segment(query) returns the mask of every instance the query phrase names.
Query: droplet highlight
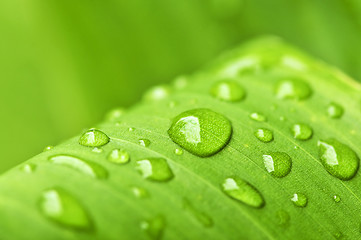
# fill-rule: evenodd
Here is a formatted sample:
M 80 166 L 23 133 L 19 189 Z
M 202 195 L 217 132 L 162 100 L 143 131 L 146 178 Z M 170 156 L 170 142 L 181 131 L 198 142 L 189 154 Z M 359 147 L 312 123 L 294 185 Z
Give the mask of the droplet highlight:
M 295 193 L 291 199 L 291 200 L 295 206 L 299 207 L 303 207 L 302 208 L 307 206 L 308 202 L 307 196 L 305 194 L 299 193 Z
M 120 149 L 113 149 L 109 154 L 107 158 L 107 160 L 113 163 L 118 164 L 125 164 L 129 162 L 130 160 L 130 156 L 128 152 L 124 150 Z
M 137 187 L 135 186 L 131 188 L 131 190 L 134 196 L 137 198 L 141 199 L 149 197 L 149 194 L 147 190 L 141 187 Z
M 106 145 L 110 140 L 108 136 L 103 132 L 99 130 L 94 129 L 90 129 L 81 136 L 79 140 L 79 144 L 83 146 L 92 147 L 100 147 Z
M 183 155 L 183 150 L 182 149 L 176 148 L 175 150 L 175 154 L 179 156 Z
M 54 147 L 50 145 L 48 146 L 46 146 L 43 150 L 43 152 L 46 152 L 52 150 Z
M 226 101 L 233 102 L 239 101 L 245 98 L 246 93 L 242 86 L 237 83 L 237 82 L 229 80 L 223 80 L 225 81 L 220 81 L 214 84 L 211 89 L 210 92 L 212 96 L 220 100 Z
M 308 98 L 312 95 L 312 91 L 309 85 L 309 84 L 302 80 L 294 78 L 288 78 L 280 81 L 276 84 L 275 91 L 277 98 L 284 99 L 290 99 L 303 100 Z
M 327 115 L 331 118 L 337 119 L 342 117 L 342 116 L 344 112 L 344 111 L 343 107 L 336 103 L 333 102 L 331 103 L 327 106 Z
M 26 173 L 33 173 L 36 169 L 36 164 L 32 163 L 28 163 L 24 164 L 24 165 L 20 167 L 21 171 L 25 172 Z
M 341 200 L 340 196 L 336 195 L 334 195 L 333 198 L 336 203 L 339 203 Z
M 139 145 L 140 145 L 144 147 L 148 147 L 151 143 L 151 141 L 147 139 L 139 139 Z
M 300 140 L 307 140 L 311 138 L 313 134 L 313 131 L 311 127 L 305 124 L 298 123 L 293 125 L 291 131 L 294 138 Z
M 267 143 L 273 141 L 274 137 L 273 136 L 273 132 L 270 130 L 263 128 L 259 128 L 261 129 L 257 129 L 254 134 L 256 138 L 265 143 Z
M 280 178 L 287 176 L 290 172 L 292 167 L 292 162 L 291 157 L 287 154 L 283 152 L 275 152 L 265 155 L 263 155 L 264 164 L 266 169 L 272 176 Z
M 266 116 L 263 115 L 259 113 L 255 112 L 254 112 L 249 115 L 250 119 L 251 119 L 258 122 L 266 122 L 267 120 Z
M 144 178 L 148 180 L 159 181 L 167 181 L 171 180 L 174 176 L 172 171 L 169 166 L 166 160 L 162 158 L 149 158 L 147 159 L 139 160 L 135 163 L 137 164 L 136 169 L 140 172 L 143 177 Z

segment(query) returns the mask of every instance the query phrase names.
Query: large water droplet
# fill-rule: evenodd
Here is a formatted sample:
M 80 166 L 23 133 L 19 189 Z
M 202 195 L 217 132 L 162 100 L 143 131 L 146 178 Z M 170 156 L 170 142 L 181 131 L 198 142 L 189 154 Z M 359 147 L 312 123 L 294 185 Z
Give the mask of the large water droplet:
M 257 129 L 254 134 L 257 138 L 258 139 L 263 142 L 267 143 L 272 141 L 273 139 L 273 132 L 270 130 L 262 128 L 258 129 Z
M 151 143 L 151 141 L 147 139 L 139 139 L 139 144 L 144 147 L 148 147 Z
M 342 117 L 342 116 L 344 112 L 343 108 L 339 105 L 335 103 L 331 102 L 333 103 L 330 103 L 327 107 L 327 115 L 332 118 L 338 118 Z
M 304 124 L 294 124 L 291 130 L 294 138 L 300 140 L 307 140 L 311 138 L 313 133 L 313 130 L 308 125 Z
M 89 216 L 80 202 L 71 195 L 66 191 L 60 188 L 56 187 L 47 190 L 43 192 L 40 201 L 40 209 L 42 214 L 46 217 L 59 224 L 63 226 L 80 230 L 91 230 L 92 226 L 92 223 Z
M 103 179 L 107 178 L 108 174 L 107 170 L 100 165 L 89 161 L 83 160 L 79 158 L 73 156 L 67 155 L 56 155 L 49 158 L 49 161 L 55 164 L 61 165 L 64 166 L 69 167 L 82 173 L 91 177 L 96 178 Z
M 229 80 L 223 80 L 225 81 L 220 81 L 214 84 L 210 91 L 211 95 L 221 100 L 233 102 L 242 100 L 245 96 L 245 91 L 242 86 L 240 86 L 237 82 Z
M 143 97 L 144 100 L 149 101 L 154 101 L 161 100 L 166 98 L 171 94 L 172 90 L 169 86 L 163 85 L 159 85 L 161 86 L 156 86 L 152 88 L 145 93 Z
M 143 178 L 150 180 L 159 181 L 167 181 L 171 180 L 174 176 L 172 171 L 169 166 L 166 160 L 162 158 L 147 158 L 149 159 L 140 160 L 136 161 L 137 165 L 136 169 L 142 174 Z
M 267 120 L 266 116 L 263 115 L 259 113 L 253 112 L 255 113 L 251 113 L 249 116 L 252 120 L 260 122 L 264 122 L 267 121 Z
M 354 177 L 359 167 L 359 159 L 356 153 L 352 149 L 345 145 L 334 139 L 330 139 L 323 141 L 318 141 L 319 153 L 320 158 L 323 165 L 328 172 L 333 176 L 338 178 L 342 180 L 348 180 Z
M 107 144 L 110 140 L 108 136 L 106 134 L 99 130 L 94 129 L 90 129 L 81 136 L 79 140 L 79 144 L 84 146 L 91 147 L 99 147 Z
M 259 208 L 263 207 L 265 203 L 263 198 L 259 191 L 257 189 L 247 182 L 237 177 L 231 177 L 225 179 L 221 186 L 223 191 L 230 197 L 234 199 L 244 203 L 252 207 Z
M 263 155 L 264 164 L 266 168 L 267 171 L 273 176 L 280 178 L 284 177 L 290 173 L 292 165 L 292 161 L 290 156 L 287 154 L 283 152 L 274 152 L 267 155 Z
M 122 116 L 124 115 L 125 111 L 125 109 L 121 108 L 117 108 L 115 109 L 114 109 L 108 112 L 106 116 L 106 120 L 112 122 L 118 122 L 120 121 Z
M 34 172 L 36 168 L 36 164 L 32 163 L 27 163 L 20 167 L 20 168 L 23 172 L 28 173 L 32 173 Z
M 162 238 L 163 232 L 165 228 L 166 224 L 164 217 L 159 215 L 154 218 L 146 220 L 141 222 L 140 226 L 142 230 L 143 231 L 153 240 L 158 240 Z
M 171 139 L 176 143 L 191 153 L 201 157 L 208 157 L 218 152 L 225 147 L 231 138 L 232 130 L 231 124 L 227 118 L 220 114 L 207 109 L 195 109 L 189 111 L 183 112 L 174 119 L 168 133 Z
M 301 193 L 295 193 L 291 199 L 291 200 L 295 206 L 300 207 L 306 207 L 308 202 L 308 200 L 306 196 L 307 195 L 305 195 Z
M 130 156 L 128 152 L 124 150 L 118 149 L 113 149 L 109 154 L 107 158 L 107 160 L 113 163 L 120 164 L 124 164 L 129 162 L 130 160 Z
M 184 209 L 190 213 L 195 219 L 205 227 L 212 227 L 213 225 L 213 220 L 205 213 L 197 210 L 191 203 L 191 202 L 186 199 L 183 199 L 183 205 Z
M 284 79 L 280 81 L 276 84 L 275 93 L 276 91 L 276 96 L 281 99 L 294 99 L 301 100 L 306 99 L 310 97 L 312 93 L 312 91 L 308 83 L 307 83 L 302 80 L 293 78 L 288 78 L 290 79 Z

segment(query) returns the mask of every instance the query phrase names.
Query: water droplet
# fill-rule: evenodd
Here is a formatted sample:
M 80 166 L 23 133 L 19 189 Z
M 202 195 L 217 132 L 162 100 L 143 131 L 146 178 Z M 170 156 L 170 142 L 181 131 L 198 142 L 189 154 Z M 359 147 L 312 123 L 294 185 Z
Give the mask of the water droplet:
M 259 113 L 253 112 L 255 113 L 251 113 L 249 116 L 251 119 L 259 122 L 263 122 L 267 121 L 267 118 L 263 115 Z
M 33 163 L 27 163 L 23 165 L 23 167 L 22 165 L 20 169 L 24 172 L 27 173 L 33 173 L 35 171 L 36 167 L 37 166 Z
M 222 190 L 230 197 L 234 199 L 244 203 L 252 207 L 259 208 L 263 207 L 265 203 L 263 198 L 259 191 L 254 187 L 250 184 L 242 179 L 235 177 L 229 177 L 231 178 L 226 178 L 222 184 Z
M 102 148 L 98 148 L 96 147 L 92 149 L 92 152 L 97 153 L 102 153 L 103 151 L 103 149 Z
M 308 202 L 308 200 L 306 196 L 307 195 L 305 195 L 301 193 L 295 193 L 291 199 L 291 200 L 295 206 L 300 207 L 306 207 Z
M 115 149 L 111 151 L 107 158 L 107 160 L 113 163 L 120 164 L 124 164 L 129 162 L 130 160 L 130 156 L 128 152 L 124 150 L 119 149 Z
M 55 147 L 48 145 L 50 146 L 46 146 L 43 150 L 43 152 L 49 151 L 53 149 Z
M 223 80 L 225 81 L 220 81 L 214 84 L 211 89 L 210 91 L 211 95 L 221 100 L 225 101 L 229 101 L 233 102 L 242 100 L 245 96 L 245 91 L 242 86 L 240 86 L 237 82 L 229 80 Z
M 142 199 L 145 198 L 149 197 L 149 195 L 146 189 L 139 187 L 132 187 L 131 189 L 135 197 Z
M 177 106 L 178 103 L 175 101 L 170 101 L 168 105 L 170 108 L 175 108 L 173 107 Z
M 176 148 L 175 150 L 175 154 L 179 156 L 182 155 L 183 155 L 183 150 L 181 149 Z
M 149 159 L 140 160 L 136 161 L 137 165 L 136 169 L 142 174 L 143 178 L 150 180 L 159 181 L 167 181 L 171 180 L 174 176 L 172 171 L 169 166 L 166 160 L 162 158 L 147 158 Z
M 92 226 L 92 223 L 89 216 L 84 208 L 77 199 L 76 199 L 66 191 L 60 188 L 56 187 L 47 190 L 43 192 L 40 201 L 40 210 L 43 215 L 53 221 L 65 227 L 73 228 L 79 230 L 91 230 Z
M 340 232 L 339 231 L 335 233 L 332 235 L 336 238 L 334 239 L 341 239 L 345 236 Z
M 300 124 L 294 124 L 291 130 L 294 138 L 300 140 L 307 140 L 311 138 L 313 133 L 313 130 L 309 126 L 305 124 Z
M 280 81 L 276 84 L 275 93 L 276 91 L 276 96 L 281 99 L 294 99 L 301 100 L 306 99 L 310 97 L 312 93 L 312 91 L 308 83 L 305 82 L 299 79 L 295 79 L 292 78 L 288 79 L 284 79 Z
M 277 220 L 278 225 L 285 226 L 287 226 L 289 224 L 290 218 L 289 214 L 286 211 L 282 210 L 278 210 L 276 214 L 278 221 Z
M 151 143 L 150 140 L 146 139 L 139 139 L 139 144 L 144 147 L 148 147 Z
M 79 140 L 79 144 L 84 146 L 91 147 L 99 147 L 107 144 L 110 140 L 108 136 L 106 134 L 99 130 L 94 129 L 90 129 L 81 136 Z
M 232 128 L 231 124 L 227 118 L 220 114 L 207 109 L 196 109 L 184 112 L 174 118 L 171 126 L 168 131 L 170 138 L 176 143 L 193 154 L 202 157 L 208 157 L 218 152 L 224 148 L 230 140 L 232 132 Z
M 188 80 L 186 76 L 180 76 L 178 77 L 174 80 L 173 85 L 176 89 L 184 89 L 188 84 Z
M 73 156 L 67 155 L 56 155 L 49 158 L 49 161 L 55 164 L 61 165 L 64 166 L 69 167 L 82 173 L 91 177 L 96 178 L 103 179 L 107 178 L 108 174 L 107 170 L 100 165 L 89 161 L 83 160 L 79 158 Z
M 340 196 L 336 195 L 334 195 L 333 198 L 336 203 L 339 203 L 341 200 Z
M 203 225 L 203 226 L 208 228 L 213 226 L 213 221 L 208 215 L 203 212 L 197 210 L 191 203 L 191 202 L 186 199 L 183 199 L 183 205 L 184 209 L 190 213 L 197 221 Z
M 118 122 L 120 121 L 122 116 L 124 115 L 125 111 L 125 109 L 123 108 L 117 108 L 115 109 L 114 109 L 110 111 L 106 114 L 106 120 L 112 122 Z
M 161 86 L 156 86 L 147 91 L 144 95 L 143 98 L 145 101 L 156 101 L 161 100 L 166 98 L 171 94 L 172 90 L 169 86 L 163 85 L 159 85 Z
M 141 222 L 140 226 L 142 231 L 144 231 L 148 236 L 150 238 L 154 240 L 158 240 L 162 237 L 166 224 L 164 217 L 159 215 L 154 218 L 147 220 Z
M 291 157 L 287 154 L 283 152 L 274 152 L 267 155 L 263 155 L 264 164 L 266 169 L 272 176 L 280 178 L 284 177 L 290 173 L 292 166 L 292 162 Z
M 128 131 L 131 132 L 135 131 L 135 128 L 131 127 L 130 128 L 129 126 Z
M 330 139 L 323 141 L 318 141 L 319 153 L 320 158 L 323 165 L 328 172 L 333 176 L 338 178 L 342 180 L 349 180 L 354 177 L 359 167 L 359 159 L 356 153 L 352 149 L 345 145 L 334 139 Z
M 271 142 L 273 139 L 273 135 L 272 131 L 267 129 L 261 128 L 259 129 L 257 129 L 254 134 L 260 141 L 267 143 L 267 142 Z
M 341 118 L 344 112 L 343 108 L 339 105 L 335 103 L 334 104 L 333 102 L 329 104 L 327 108 L 327 113 L 329 117 L 334 118 Z
M 279 120 L 281 121 L 285 121 L 285 117 L 284 116 L 280 116 Z

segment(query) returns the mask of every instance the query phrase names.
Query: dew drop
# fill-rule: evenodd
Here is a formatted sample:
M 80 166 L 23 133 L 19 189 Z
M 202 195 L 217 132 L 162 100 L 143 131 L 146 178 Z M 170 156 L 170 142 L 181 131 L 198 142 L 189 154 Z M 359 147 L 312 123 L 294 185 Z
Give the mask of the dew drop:
M 242 86 L 240 86 L 237 82 L 229 80 L 223 80 L 225 81 L 220 81 L 214 84 L 211 89 L 210 92 L 212 96 L 220 100 L 232 102 L 239 101 L 243 99 L 244 99 L 246 93 Z
M 139 144 L 144 147 L 148 147 L 151 143 L 150 140 L 146 139 L 139 139 Z
M 28 163 L 24 164 L 24 165 L 20 167 L 21 171 L 25 172 L 26 173 L 32 173 L 34 172 L 36 168 L 36 164 L 32 163 Z
M 149 197 L 149 194 L 146 189 L 145 189 L 141 187 L 137 187 L 135 186 L 131 188 L 131 190 L 135 197 L 141 199 Z
M 249 116 L 252 120 L 260 122 L 264 122 L 267 121 L 267 118 L 263 115 L 259 113 L 253 112 L 255 113 L 251 113 Z
M 136 162 L 137 166 L 136 168 L 141 174 L 145 179 L 156 181 L 167 181 L 171 180 L 174 176 L 172 171 L 169 166 L 166 160 L 162 158 L 149 158 L 147 159 L 139 160 Z
M 188 84 L 188 78 L 185 76 L 180 76 L 178 77 L 174 80 L 173 85 L 176 89 L 184 89 Z
M 295 193 L 291 199 L 291 200 L 295 206 L 299 207 L 303 207 L 302 208 L 307 206 L 308 200 L 306 196 L 307 195 L 305 195 L 301 193 Z
M 135 128 L 131 127 L 130 128 L 129 126 L 128 131 L 131 132 L 135 131 Z
M 110 111 L 106 114 L 106 120 L 110 122 L 119 122 L 124 114 L 125 113 L 125 109 L 123 108 L 116 108 Z
M 289 224 L 290 218 L 289 214 L 285 211 L 284 210 L 280 210 L 276 212 L 277 220 L 277 224 L 281 226 L 287 226 Z
M 256 137 L 258 139 L 263 142 L 267 143 L 273 141 L 273 132 L 270 130 L 262 128 L 258 129 L 257 129 L 254 134 Z
M 345 145 L 334 139 L 327 139 L 329 140 L 322 141 L 322 140 L 318 141 L 319 152 L 319 156 L 324 167 L 331 175 L 342 180 L 349 180 L 354 177 L 359 167 L 359 159 L 356 153 L 352 149 Z
M 179 156 L 182 155 L 183 155 L 183 150 L 178 148 L 175 149 L 175 154 Z
M 113 149 L 109 154 L 107 158 L 107 160 L 113 163 L 120 164 L 124 164 L 129 162 L 130 160 L 130 156 L 128 152 L 124 150 L 118 149 Z
M 183 205 L 184 209 L 190 213 L 197 221 L 205 227 L 208 228 L 213 226 L 213 222 L 212 218 L 207 215 L 206 213 L 199 211 L 193 206 L 189 200 L 185 199 L 183 199 Z
M 80 202 L 66 191 L 59 187 L 55 187 L 44 191 L 40 199 L 39 204 L 41 213 L 46 217 L 51 220 L 65 227 L 71 228 L 79 230 L 92 230 L 92 222 L 89 216 L 84 208 Z
M 307 140 L 311 138 L 313 133 L 313 130 L 308 125 L 304 124 L 302 124 L 298 123 L 293 125 L 291 130 L 294 138 L 300 140 Z
M 284 177 L 290 173 L 292 166 L 292 162 L 291 157 L 287 154 L 283 152 L 274 152 L 267 155 L 263 155 L 264 164 L 266 169 L 272 176 L 280 178 Z
M 249 183 L 237 177 L 231 177 L 225 179 L 221 186 L 222 190 L 224 191 L 226 195 L 247 205 L 252 207 L 259 208 L 263 207 L 265 203 L 263 198 L 259 191 Z
M 161 86 L 156 86 L 147 91 L 144 95 L 143 98 L 145 101 L 156 101 L 161 100 L 166 98 L 171 94 L 172 90 L 169 86 L 163 85 L 159 85 Z
M 158 240 L 162 238 L 163 232 L 165 228 L 166 224 L 164 217 L 159 215 L 154 218 L 142 221 L 140 225 L 141 230 L 145 232 L 151 240 Z
M 46 146 L 43 150 L 43 152 L 46 152 L 51 150 L 55 147 L 48 145 L 50 146 Z
M 106 134 L 99 130 L 94 129 L 90 129 L 81 136 L 79 140 L 79 144 L 84 146 L 91 147 L 99 147 L 107 144 L 110 140 L 108 136 Z
M 334 195 L 333 198 L 336 203 L 339 203 L 341 200 L 340 196 L 336 195 Z
M 275 92 L 277 97 L 281 99 L 294 99 L 301 100 L 306 99 L 310 97 L 312 93 L 312 91 L 308 83 L 307 83 L 302 80 L 294 78 L 287 78 L 289 79 L 284 79 L 280 81 L 276 84 Z
M 231 124 L 227 118 L 220 114 L 207 109 L 196 109 L 184 112 L 174 118 L 171 126 L 168 131 L 170 138 L 176 143 L 193 154 L 202 157 L 208 157 L 218 152 L 224 148 L 230 140 L 232 132 L 232 128 Z
M 102 153 L 103 151 L 103 149 L 101 148 L 96 147 L 92 149 L 92 152 L 97 153 Z
M 100 165 L 92 162 L 80 159 L 80 158 L 68 155 L 56 155 L 49 158 L 49 161 L 55 164 L 68 167 L 73 169 L 84 174 L 94 178 L 104 179 L 107 178 L 108 174 L 107 170 Z
M 331 118 L 341 118 L 344 112 L 343 108 L 338 104 L 331 102 L 333 103 L 330 103 L 327 107 L 327 115 Z

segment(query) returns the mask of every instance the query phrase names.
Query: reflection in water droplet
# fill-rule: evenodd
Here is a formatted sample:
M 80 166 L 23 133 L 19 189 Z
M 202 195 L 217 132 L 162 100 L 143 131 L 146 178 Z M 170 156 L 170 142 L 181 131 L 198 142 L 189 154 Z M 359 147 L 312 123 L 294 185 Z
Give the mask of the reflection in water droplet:
M 189 111 L 183 112 L 174 119 L 171 126 L 168 131 L 169 136 L 174 142 L 193 154 L 202 157 L 208 157 L 218 152 L 224 148 L 230 140 L 232 132 L 232 127 L 228 119 L 227 119 L 222 115 L 207 109 L 195 109 Z
M 139 144 L 144 147 L 148 147 L 151 143 L 150 140 L 146 139 L 139 139 Z
M 79 140 L 79 144 L 84 146 L 91 147 L 99 147 L 107 144 L 110 140 L 108 136 L 106 134 L 99 130 L 94 129 L 90 129 L 81 136 Z
M 290 78 L 291 79 L 284 79 L 280 81 L 276 84 L 275 93 L 276 91 L 276 96 L 281 99 L 294 99 L 301 100 L 306 99 L 310 97 L 312 93 L 312 91 L 309 85 L 309 84 L 304 81 L 303 80 Z
M 115 109 L 114 109 L 110 111 L 106 114 L 106 121 L 113 122 L 117 122 L 121 121 L 121 117 L 124 115 L 125 111 L 125 109 L 121 108 L 117 108 Z
M 222 190 L 226 193 L 225 194 L 234 199 L 244 203 L 249 206 L 257 208 L 259 208 L 263 207 L 265 203 L 263 198 L 259 191 L 257 189 L 247 182 L 237 177 L 231 177 L 225 179 L 221 186 Z
M 58 187 L 54 187 L 43 192 L 39 202 L 40 208 L 41 213 L 46 217 L 55 222 L 63 226 L 79 230 L 91 230 L 92 226 L 92 222 L 89 216 L 84 208 L 77 199 L 76 199 L 66 191 Z
M 211 95 L 220 100 L 233 102 L 242 100 L 245 96 L 245 91 L 242 86 L 240 86 L 237 82 L 229 80 L 225 80 L 216 83 L 213 85 L 210 91 Z
M 255 113 L 251 113 L 249 116 L 251 119 L 259 122 L 263 122 L 267 121 L 267 118 L 263 115 L 259 113 L 253 112 Z
M 308 202 L 308 200 L 306 196 L 307 195 L 305 195 L 301 193 L 295 193 L 291 199 L 291 200 L 295 206 L 300 207 L 306 207 Z
M 134 196 L 141 199 L 149 197 L 149 194 L 146 189 L 145 189 L 141 187 L 137 187 L 135 186 L 131 188 L 132 192 L 133 192 Z
M 143 98 L 145 101 L 156 101 L 161 100 L 166 98 L 171 94 L 172 90 L 169 86 L 163 85 L 159 85 L 161 86 L 156 86 L 147 91 L 144 95 Z
M 323 141 L 322 140 L 318 141 L 319 153 L 320 158 L 323 165 L 328 172 L 333 176 L 338 178 L 342 180 L 349 180 L 354 177 L 359 167 L 359 159 L 356 153 L 352 149 L 345 145 L 334 139 L 331 139 Z
M 291 130 L 294 138 L 300 140 L 307 140 L 311 138 L 313 133 L 313 130 L 308 125 L 304 124 L 294 124 Z
M 181 149 L 176 148 L 175 150 L 175 154 L 179 156 L 182 155 L 183 155 L 183 150 Z
M 142 231 L 144 231 L 148 236 L 150 238 L 153 240 L 158 240 L 162 238 L 163 232 L 165 228 L 166 224 L 164 217 L 159 215 L 154 218 L 142 221 L 140 225 Z
M 142 174 L 143 178 L 150 180 L 159 181 L 167 181 L 171 180 L 174 176 L 172 171 L 169 166 L 166 160 L 162 158 L 149 158 L 147 159 L 139 160 L 136 162 L 137 166 L 136 169 Z
M 20 168 L 23 172 L 28 173 L 33 173 L 35 171 L 36 167 L 37 166 L 33 163 L 27 163 L 20 167 Z
M 124 164 L 129 162 L 130 161 L 130 157 L 128 152 L 124 150 L 118 149 L 113 149 L 109 154 L 107 158 L 107 160 L 113 163 L 120 164 Z
M 272 131 L 267 129 L 261 128 L 259 129 L 257 129 L 254 134 L 257 138 L 258 139 L 263 142 L 267 143 L 272 141 L 273 139 L 273 135 Z
M 284 177 L 290 173 L 292 165 L 292 161 L 289 155 L 283 152 L 274 152 L 267 155 L 263 155 L 264 164 L 266 168 L 266 169 L 272 176 L 280 178 Z
M 64 166 L 69 167 L 82 173 L 91 177 L 96 178 L 103 179 L 107 178 L 108 174 L 107 170 L 100 165 L 93 162 L 87 161 L 73 156 L 67 155 L 56 155 L 49 158 L 49 161 L 55 164 Z
M 48 145 L 50 146 L 45 147 L 43 150 L 43 152 L 49 151 L 53 149 L 55 147 Z
M 203 225 L 203 226 L 208 228 L 213 226 L 213 221 L 208 215 L 203 212 L 197 210 L 191 203 L 191 202 L 186 199 L 183 199 L 183 205 L 184 209 L 190 213 L 197 221 Z
M 341 118 L 344 112 L 343 108 L 339 105 L 335 103 L 330 103 L 327 108 L 327 113 L 329 117 L 334 118 Z

